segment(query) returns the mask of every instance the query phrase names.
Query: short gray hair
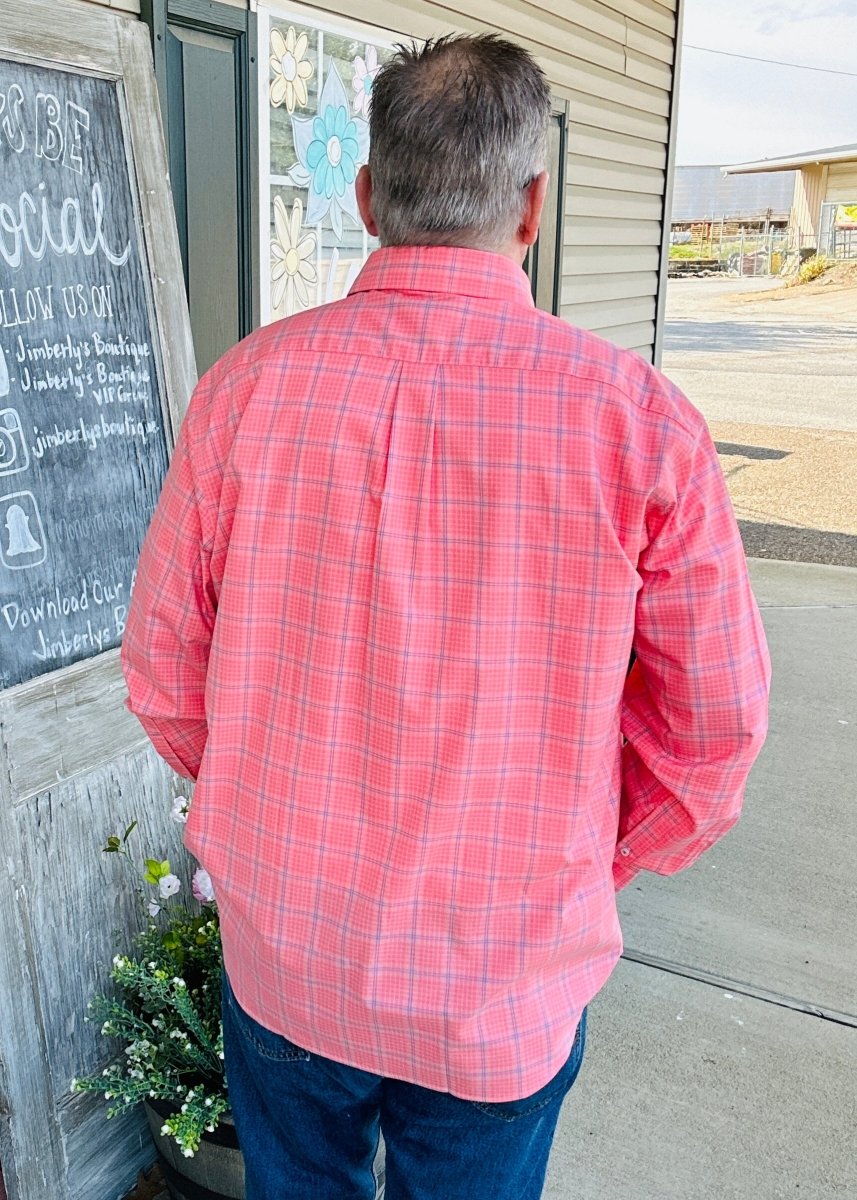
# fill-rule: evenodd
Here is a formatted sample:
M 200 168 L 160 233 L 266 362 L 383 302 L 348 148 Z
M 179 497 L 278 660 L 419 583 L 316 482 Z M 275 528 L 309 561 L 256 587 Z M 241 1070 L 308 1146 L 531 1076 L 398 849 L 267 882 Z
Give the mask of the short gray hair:
M 525 207 L 524 189 L 545 167 L 551 100 L 547 80 L 531 55 L 520 46 L 494 35 L 440 37 L 421 46 L 399 46 L 394 57 L 383 65 L 374 81 L 372 93 L 369 166 L 372 180 L 372 208 L 382 245 L 464 245 L 493 250 L 504 245 L 518 229 Z

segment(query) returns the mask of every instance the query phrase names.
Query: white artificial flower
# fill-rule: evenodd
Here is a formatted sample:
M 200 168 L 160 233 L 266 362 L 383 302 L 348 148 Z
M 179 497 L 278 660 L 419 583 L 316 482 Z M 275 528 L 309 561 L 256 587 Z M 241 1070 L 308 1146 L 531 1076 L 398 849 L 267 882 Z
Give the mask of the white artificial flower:
M 153 901 L 150 901 L 147 906 L 150 917 L 156 917 L 161 910 L 161 906 L 157 903 Z
M 194 874 L 192 880 L 192 891 L 194 896 L 200 904 L 208 904 L 213 902 L 215 898 L 214 891 L 211 879 L 207 871 L 200 867 Z
M 168 874 L 159 879 L 159 894 L 162 899 L 167 899 L 176 894 L 180 889 L 181 883 L 178 877 L 173 874 Z
M 186 797 L 178 796 L 173 802 L 171 810 L 171 818 L 177 823 L 184 824 L 188 821 L 189 802 Z

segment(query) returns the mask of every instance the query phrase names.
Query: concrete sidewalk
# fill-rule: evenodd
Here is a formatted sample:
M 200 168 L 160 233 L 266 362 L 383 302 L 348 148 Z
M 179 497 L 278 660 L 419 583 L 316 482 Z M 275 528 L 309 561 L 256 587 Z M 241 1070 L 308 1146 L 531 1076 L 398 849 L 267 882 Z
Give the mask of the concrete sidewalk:
M 562 1115 L 545 1195 L 550 1200 L 746 1200 L 857 1198 L 857 638 L 857 569 L 757 560 L 750 564 L 774 662 L 770 736 L 748 786 L 745 815 L 737 828 L 689 871 L 671 880 L 645 875 L 623 893 L 620 904 L 627 956 L 591 1009 L 588 1060 Z

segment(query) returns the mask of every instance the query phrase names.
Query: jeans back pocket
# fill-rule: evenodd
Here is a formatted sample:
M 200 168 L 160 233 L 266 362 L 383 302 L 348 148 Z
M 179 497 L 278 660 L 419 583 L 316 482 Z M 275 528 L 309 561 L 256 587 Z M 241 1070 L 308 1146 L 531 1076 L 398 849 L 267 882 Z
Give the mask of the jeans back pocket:
M 581 1067 L 585 1045 L 587 1010 L 583 1010 L 569 1057 L 556 1075 L 542 1088 L 533 1094 L 519 1100 L 504 1102 L 470 1102 L 480 1111 L 501 1121 L 510 1122 L 539 1113 L 553 1104 L 562 1101 L 574 1083 Z
M 287 1062 L 310 1061 L 310 1053 L 291 1042 L 280 1034 L 268 1029 L 249 1015 L 239 1004 L 224 971 L 223 995 L 224 1023 L 230 1022 L 236 1031 L 258 1055 L 271 1062 Z

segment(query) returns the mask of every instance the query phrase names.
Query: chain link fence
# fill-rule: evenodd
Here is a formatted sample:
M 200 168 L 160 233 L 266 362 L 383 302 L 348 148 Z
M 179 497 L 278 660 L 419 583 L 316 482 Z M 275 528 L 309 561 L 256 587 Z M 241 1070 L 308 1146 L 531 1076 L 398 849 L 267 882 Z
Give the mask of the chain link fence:
M 673 275 L 726 273 L 736 277 L 758 277 L 794 274 L 803 262 L 817 252 L 817 240 L 806 236 L 799 243 L 787 228 L 762 222 L 757 226 L 723 220 L 676 227 L 671 232 L 669 273 Z M 853 250 L 857 256 L 857 238 Z

